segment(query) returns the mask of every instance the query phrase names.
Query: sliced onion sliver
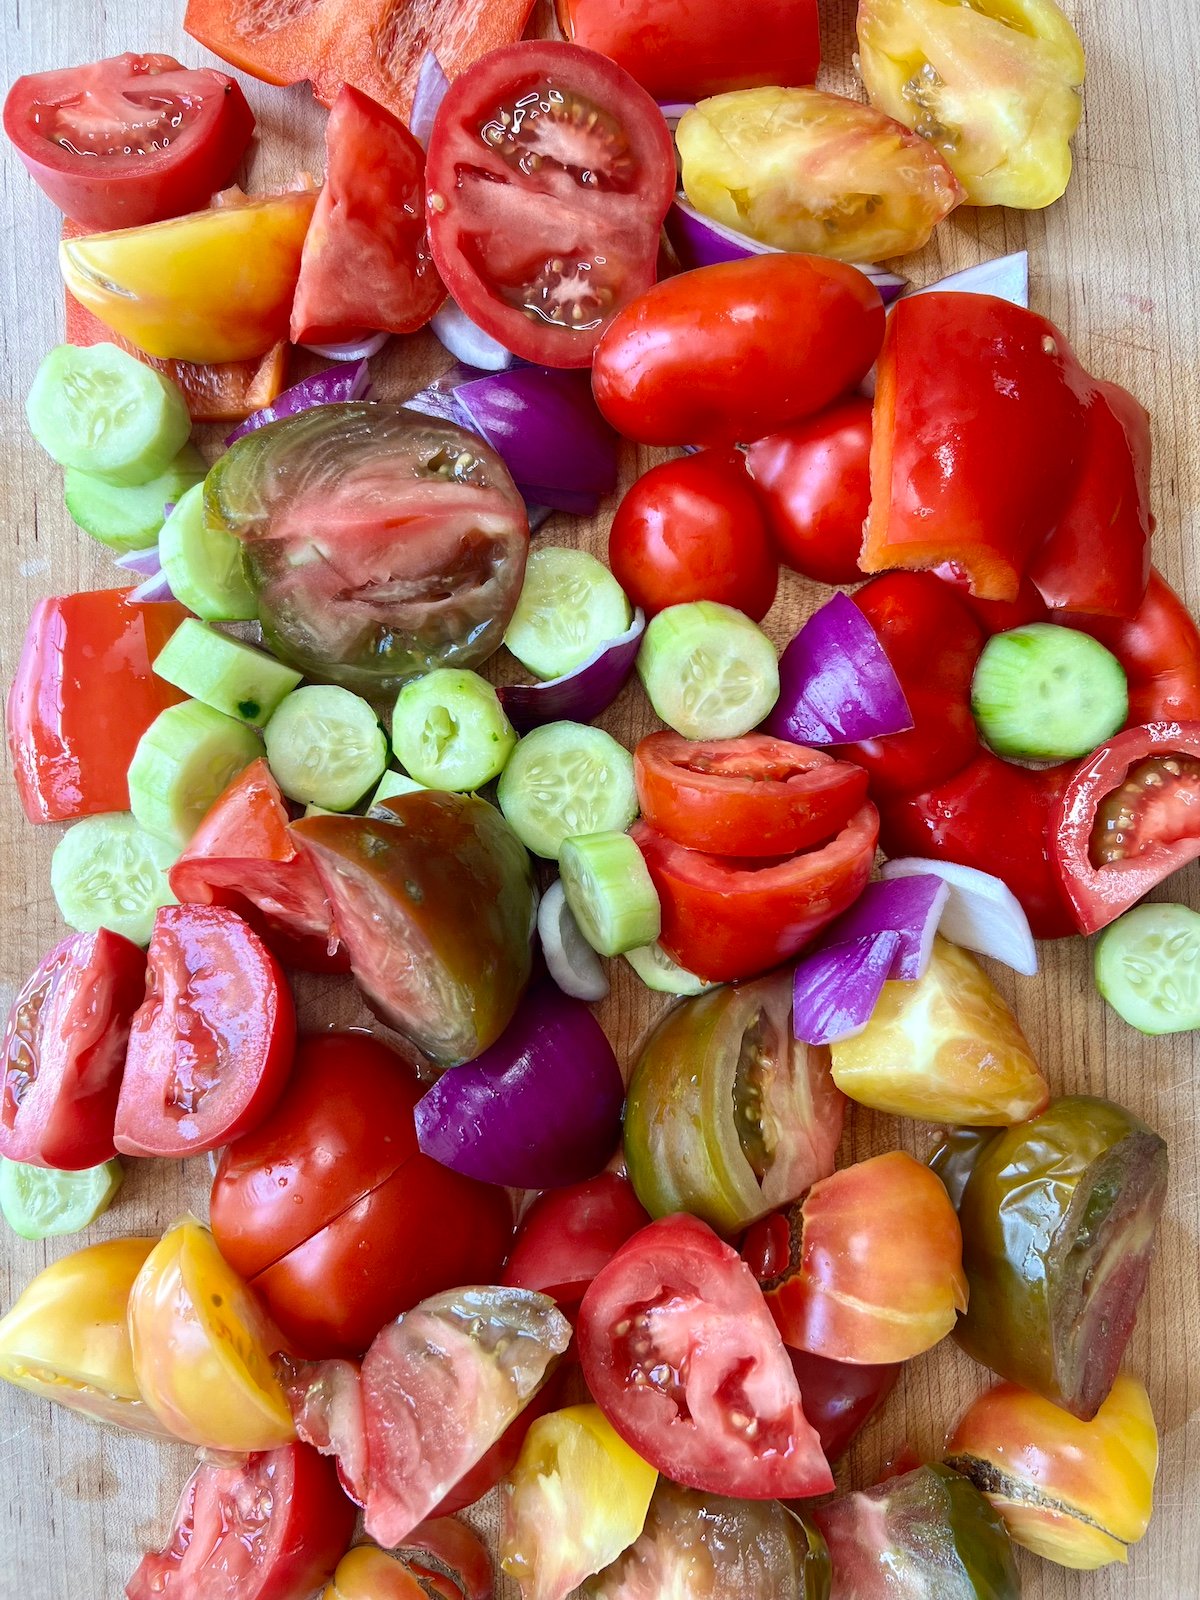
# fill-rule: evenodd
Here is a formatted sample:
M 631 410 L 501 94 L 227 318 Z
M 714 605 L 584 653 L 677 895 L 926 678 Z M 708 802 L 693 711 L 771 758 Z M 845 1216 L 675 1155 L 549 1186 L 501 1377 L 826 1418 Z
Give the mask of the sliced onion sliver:
M 486 371 L 502 371 L 512 366 L 516 360 L 515 356 L 498 341 L 478 327 L 449 296 L 431 319 L 430 327 L 443 346 L 459 361 Z
M 633 671 L 646 622 L 644 612 L 638 608 L 626 632 L 605 642 L 582 664 L 559 678 L 534 684 L 501 686 L 497 692 L 506 713 L 518 731 L 523 733 L 547 723 L 562 720 L 586 723 L 600 715 L 616 698 Z
M 1037 951 L 1026 914 L 1011 890 L 1000 879 L 977 869 L 945 861 L 909 857 L 886 861 L 880 871 L 885 880 L 926 875 L 939 876 L 948 886 L 948 897 L 941 913 L 940 930 L 947 939 L 967 949 L 998 960 L 1020 974 L 1033 977 L 1038 971 Z
M 157 544 L 146 549 L 130 551 L 117 558 L 115 566 L 144 578 L 155 577 L 161 570 L 161 562 Z
M 889 975 L 900 941 L 898 933 L 882 931 L 802 957 L 795 968 L 793 994 L 793 1030 L 796 1038 L 811 1045 L 833 1044 L 856 1036 L 865 1030 Z
M 435 116 L 451 84 L 432 49 L 427 49 L 421 61 L 409 121 L 410 132 L 422 147 L 427 147 Z
M 993 295 L 1025 308 L 1029 306 L 1029 267 L 1027 251 L 1022 250 L 969 268 L 951 275 L 939 281 L 910 291 L 910 296 L 935 292 L 967 292 Z
M 889 978 L 913 981 L 923 976 L 929 962 L 933 943 L 949 893 L 949 887 L 939 875 L 919 874 L 891 880 L 869 883 L 857 901 L 827 929 L 822 937 L 822 947 L 830 948 L 882 933 L 895 933 L 898 943 Z
M 349 362 L 369 359 L 378 353 L 393 335 L 385 331 L 381 331 L 339 344 L 305 345 L 303 348 L 325 359 L 341 362 Z
M 780 695 L 763 728 L 773 736 L 809 746 L 848 743 L 903 731 L 913 727 L 912 715 L 898 678 L 871 624 L 851 599 L 839 592 L 809 618 L 783 651 L 779 664 Z
M 570 996 L 592 1003 L 606 999 L 610 990 L 610 983 L 601 959 L 586 941 L 567 902 L 561 881 L 556 880 L 542 898 L 538 908 L 537 925 L 543 952 L 550 975 L 561 990 Z
M 175 597 L 165 572 L 161 571 L 148 577 L 129 592 L 128 600 L 139 603 L 154 603 L 172 601 Z
M 694 108 L 695 102 L 670 102 L 658 101 L 659 108 L 673 135 L 678 124 L 686 114 Z
M 365 357 L 357 365 L 328 368 L 283 391 L 272 403 L 249 416 L 228 435 L 225 442 L 229 446 L 246 434 L 286 417 L 290 417 L 322 405 L 363 399 L 370 389 L 370 375 Z

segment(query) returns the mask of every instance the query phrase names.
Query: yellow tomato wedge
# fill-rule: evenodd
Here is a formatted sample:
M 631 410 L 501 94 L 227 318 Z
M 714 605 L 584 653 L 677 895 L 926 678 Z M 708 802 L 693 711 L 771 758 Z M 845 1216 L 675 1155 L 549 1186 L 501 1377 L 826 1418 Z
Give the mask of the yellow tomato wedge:
M 850 262 L 872 262 L 917 250 L 926 244 L 934 227 L 962 200 L 959 183 L 933 146 L 872 106 L 810 88 L 762 88 L 729 92 L 700 102 L 680 119 L 676 135 L 686 196 L 701 213 L 778 249 L 811 253 Z
M 642 1533 L 658 1473 L 620 1438 L 597 1405 L 573 1406 L 541 1417 L 531 1426 L 506 1486 L 505 1521 L 501 1549 L 501 1568 L 518 1581 L 523 1600 L 560 1600 L 587 1578 L 610 1564 Z
M 77 1251 L 45 1268 L 28 1286 L 0 1322 L 0 1379 L 96 1419 L 157 1437 L 170 1436 L 143 1399 L 137 1383 L 127 1323 L 127 1306 L 132 1286 L 155 1243 L 151 1237 L 106 1241 Z
M 147 1259 L 129 1296 L 129 1323 L 135 1373 L 143 1396 L 166 1428 L 183 1441 L 214 1449 L 246 1452 L 272 1449 L 296 1437 L 285 1395 L 272 1369 L 270 1356 L 278 1341 L 253 1294 L 222 1258 L 209 1230 L 189 1216 L 171 1227 Z
M 105 324 L 150 356 L 201 363 L 220 363 L 257 358 L 288 337 L 291 306 L 299 271 L 302 246 L 315 203 L 316 190 L 304 190 L 215 206 L 209 210 L 137 228 L 62 240 L 59 248 L 62 273 L 68 292 Z
M 1013 1013 L 975 957 L 940 937 L 935 938 L 929 965 L 920 980 L 887 982 L 864 1032 L 831 1047 L 832 1075 L 839 1090 L 858 1103 L 896 1115 L 973 1126 L 1006 1126 L 1026 1120 L 1046 1107 L 1050 1091 Z
M 364 1544 L 354 1547 L 342 1557 L 332 1578 L 323 1593 L 322 1600 L 429 1600 L 429 1592 L 399 1557 L 374 1545 Z
M 1050 204 L 1064 193 L 1072 170 L 1070 143 L 1081 117 L 1080 87 L 1085 75 L 1085 57 L 1077 32 L 1053 0 L 860 0 L 857 23 L 861 73 L 872 104 L 919 133 L 941 152 L 963 186 L 968 204 L 1036 209 Z

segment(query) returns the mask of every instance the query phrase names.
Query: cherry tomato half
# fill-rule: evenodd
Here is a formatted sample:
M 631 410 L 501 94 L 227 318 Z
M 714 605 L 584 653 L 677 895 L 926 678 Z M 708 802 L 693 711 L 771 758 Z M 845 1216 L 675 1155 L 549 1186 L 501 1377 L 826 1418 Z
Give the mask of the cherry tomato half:
M 609 535 L 609 565 L 631 600 L 650 616 L 676 603 L 707 600 L 729 605 L 758 621 L 767 613 L 775 597 L 778 577 L 777 562 L 741 453 L 733 450 L 703 452 L 656 465 L 634 482 L 619 505 Z
M 428 149 L 428 220 L 433 258 L 451 295 L 477 324 L 527 361 L 558 367 L 588 366 L 599 335 L 616 312 L 655 281 L 660 227 L 675 190 L 674 148 L 667 125 L 654 101 L 622 68 L 600 55 L 560 41 L 526 41 L 493 51 L 453 82 L 437 114 Z
M 651 1220 L 627 1180 L 613 1172 L 603 1172 L 588 1181 L 540 1194 L 522 1219 L 502 1278 L 506 1285 L 543 1292 L 567 1306 L 577 1303 L 596 1275 L 628 1238 Z
M 179 905 L 158 910 L 148 951 L 149 979 L 146 1000 L 133 1019 L 116 1118 L 115 1144 L 123 1154 L 174 1157 L 195 1155 L 218 1147 L 259 1123 L 279 1098 L 291 1066 L 295 1040 L 295 1011 L 283 970 L 250 927 L 234 912 L 223 908 Z

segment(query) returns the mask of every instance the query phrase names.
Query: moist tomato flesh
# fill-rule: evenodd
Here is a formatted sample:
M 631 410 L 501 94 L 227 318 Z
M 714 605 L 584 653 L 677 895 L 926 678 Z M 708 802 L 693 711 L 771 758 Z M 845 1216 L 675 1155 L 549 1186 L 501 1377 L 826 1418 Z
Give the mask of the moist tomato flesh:
M 1148 759 L 1132 769 L 1122 784 L 1098 803 L 1090 850 L 1092 864 L 1097 867 L 1138 856 L 1157 846 L 1200 836 L 1200 759 L 1183 755 L 1169 755 Z

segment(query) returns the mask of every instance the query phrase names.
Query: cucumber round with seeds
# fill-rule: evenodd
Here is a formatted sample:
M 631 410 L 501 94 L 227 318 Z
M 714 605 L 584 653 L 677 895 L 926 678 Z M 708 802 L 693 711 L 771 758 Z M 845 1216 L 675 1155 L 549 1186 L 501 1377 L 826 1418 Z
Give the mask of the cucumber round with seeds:
M 194 699 L 165 708 L 145 732 L 136 749 L 128 774 L 131 809 L 141 826 L 182 849 L 217 798 L 239 772 L 264 754 L 262 739 L 244 723 Z
M 1158 1035 L 1200 1029 L 1200 913 L 1178 903 L 1140 904 L 1106 927 L 1097 941 L 1094 958 L 1097 987 L 1104 998 L 1130 1026 L 1145 1034 Z
M 1019 760 L 1067 761 L 1089 753 L 1125 724 L 1129 704 L 1126 674 L 1117 658 L 1095 639 L 1077 630 L 1047 623 L 1033 623 L 990 637 L 978 660 L 971 685 L 971 709 L 983 740 L 998 754 Z
M 107 928 L 142 946 L 148 945 L 157 909 L 177 903 L 168 883 L 168 872 L 179 854 L 173 844 L 144 829 L 130 813 L 110 813 L 87 817 L 70 826 L 54 850 L 51 865 L 51 888 L 62 916 L 70 927 L 85 933 Z
M 627 631 L 633 615 L 628 599 L 610 571 L 590 553 L 572 548 L 544 546 L 535 549 L 528 558 L 521 593 L 505 634 L 505 646 L 530 671 L 541 679 L 552 679 L 569 673 L 589 659 L 605 642 Z
M 385 772 L 388 750 L 386 737 L 369 703 L 345 688 L 326 685 L 309 685 L 290 694 L 270 721 L 264 732 L 268 762 L 283 792 L 293 800 L 339 812 L 351 809 Z
M 203 482 L 206 471 L 204 461 L 195 447 L 187 443 L 165 471 L 144 484 L 119 486 L 72 467 L 65 472 L 64 493 L 66 508 L 76 524 L 98 542 L 121 553 L 149 548 L 156 544 L 167 514 L 165 507 L 178 501 L 187 490 Z
M 754 729 L 770 712 L 779 696 L 779 671 L 774 647 L 766 635 L 742 612 L 708 600 L 669 606 L 649 621 L 637 659 L 637 671 L 657 716 L 675 731 L 689 739 L 721 739 L 739 737 Z
M 526 847 L 539 856 L 557 860 L 564 840 L 573 836 L 604 831 L 624 832 L 638 812 L 632 758 L 628 751 L 602 729 L 562 720 L 533 730 L 518 742 L 500 778 L 496 794 L 502 813 Z
M 441 667 L 410 681 L 400 690 L 393 713 L 392 742 L 398 759 L 423 786 L 461 792 L 477 790 L 500 774 L 518 739 L 493 686 L 473 671 Z

